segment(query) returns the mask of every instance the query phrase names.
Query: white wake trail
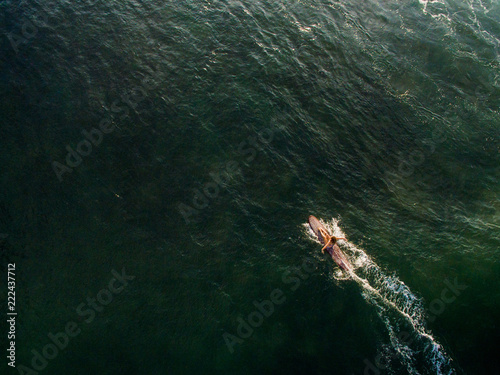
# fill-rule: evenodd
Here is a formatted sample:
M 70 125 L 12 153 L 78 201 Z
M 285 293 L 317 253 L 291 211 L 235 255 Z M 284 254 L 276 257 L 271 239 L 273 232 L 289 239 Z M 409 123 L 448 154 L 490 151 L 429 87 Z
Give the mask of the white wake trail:
M 353 270 L 346 272 L 339 271 L 334 277 L 338 280 L 353 279 L 362 289 L 362 294 L 365 300 L 376 307 L 377 313 L 383 322 L 388 332 L 392 347 L 410 374 L 419 374 L 417 368 L 419 363 L 424 362 L 424 367 L 437 375 L 453 374 L 454 370 L 451 366 L 451 360 L 442 347 L 430 333 L 425 329 L 425 313 L 422 301 L 395 275 L 386 275 L 376 263 L 361 249 L 349 242 L 340 240 L 338 243 L 353 266 Z M 347 237 L 338 224 L 338 220 L 333 219 L 329 222 L 320 221 L 335 237 Z M 319 243 L 316 236 L 306 222 L 307 234 L 313 240 Z M 409 343 L 401 339 L 401 335 L 409 329 L 408 334 L 414 337 Z

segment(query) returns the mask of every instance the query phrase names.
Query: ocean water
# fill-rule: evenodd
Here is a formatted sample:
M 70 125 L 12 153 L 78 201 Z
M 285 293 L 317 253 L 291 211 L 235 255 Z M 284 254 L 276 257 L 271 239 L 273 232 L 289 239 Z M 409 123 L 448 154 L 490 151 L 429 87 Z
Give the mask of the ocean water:
M 0 130 L 0 251 L 2 274 L 0 285 L 4 313 L 8 314 L 8 265 L 15 263 L 15 339 L 7 338 L 12 326 L 5 318 L 0 326 L 4 355 L 14 341 L 15 361 L 4 356 L 0 374 L 500 374 L 500 317 L 500 114 L 500 2 L 487 0 L 383 1 L 183 1 L 5 1 L 0 4 Z M 348 240 L 338 242 L 355 269 L 344 273 L 326 256 L 306 225 L 312 213 L 336 235 Z

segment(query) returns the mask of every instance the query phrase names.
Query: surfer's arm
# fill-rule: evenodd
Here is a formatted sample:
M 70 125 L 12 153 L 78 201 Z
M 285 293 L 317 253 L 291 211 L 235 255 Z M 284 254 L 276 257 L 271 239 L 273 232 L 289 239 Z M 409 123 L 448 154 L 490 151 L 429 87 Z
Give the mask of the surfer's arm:
M 322 251 L 323 254 L 324 252 L 324 250 L 332 243 L 332 239 L 330 237 L 330 239 L 324 246 L 321 251 Z
M 343 240 L 347 241 L 347 239 L 345 238 L 337 238 L 337 240 Z

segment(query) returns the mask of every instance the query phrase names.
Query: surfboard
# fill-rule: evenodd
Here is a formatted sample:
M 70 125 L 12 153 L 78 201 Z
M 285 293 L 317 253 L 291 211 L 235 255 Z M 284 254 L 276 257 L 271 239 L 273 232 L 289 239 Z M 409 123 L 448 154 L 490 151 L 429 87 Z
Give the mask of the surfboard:
M 332 258 L 337 264 L 341 269 L 346 270 L 346 271 L 353 268 L 337 244 L 333 244 L 335 245 L 330 245 L 324 250 L 329 253 Z M 308 221 L 310 226 L 312 230 L 318 238 L 318 239 L 323 246 L 327 243 L 319 231 L 319 227 L 323 229 L 328 233 L 328 231 L 321 223 L 317 218 L 311 215 Z

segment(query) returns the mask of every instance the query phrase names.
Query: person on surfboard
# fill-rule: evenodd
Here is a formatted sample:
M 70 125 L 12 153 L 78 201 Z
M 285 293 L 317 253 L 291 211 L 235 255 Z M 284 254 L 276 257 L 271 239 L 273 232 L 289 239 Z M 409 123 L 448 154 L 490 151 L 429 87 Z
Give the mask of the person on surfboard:
M 331 246 L 335 245 L 336 242 L 341 239 L 347 241 L 347 239 L 345 238 L 339 238 L 334 236 L 330 236 L 326 230 L 320 227 L 318 230 L 321 234 L 325 242 L 325 244 L 321 251 L 322 251 L 323 254 L 325 250 L 328 246 L 332 245 Z

